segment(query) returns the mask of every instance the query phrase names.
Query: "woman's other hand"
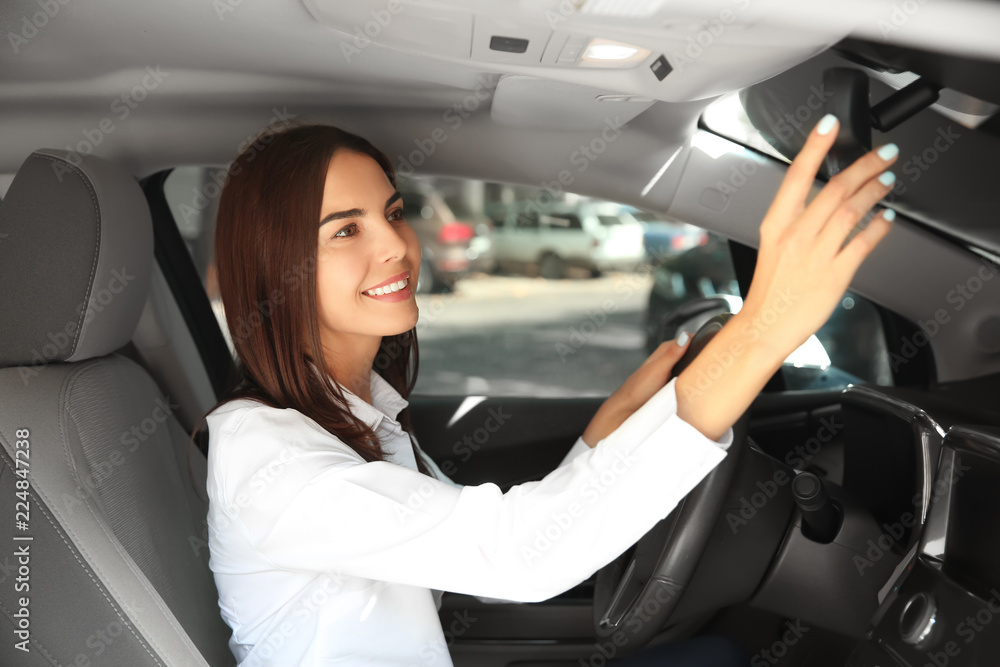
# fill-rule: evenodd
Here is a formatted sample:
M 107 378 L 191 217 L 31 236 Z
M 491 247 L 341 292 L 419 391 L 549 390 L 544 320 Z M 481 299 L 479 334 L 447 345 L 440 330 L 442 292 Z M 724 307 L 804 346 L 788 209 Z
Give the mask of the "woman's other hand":
M 657 348 L 639 367 L 602 405 L 589 423 L 582 436 L 585 443 L 592 447 L 616 429 L 631 415 L 667 383 L 674 366 L 683 354 L 690 337 L 687 333 L 682 333 L 677 339 L 663 342 Z

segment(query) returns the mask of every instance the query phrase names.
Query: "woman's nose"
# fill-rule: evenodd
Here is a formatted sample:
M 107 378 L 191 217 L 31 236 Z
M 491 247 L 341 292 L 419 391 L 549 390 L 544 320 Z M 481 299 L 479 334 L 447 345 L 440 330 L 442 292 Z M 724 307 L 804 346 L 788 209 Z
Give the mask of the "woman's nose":
M 406 241 L 400 233 L 400 230 L 389 221 L 383 220 L 379 226 L 381 230 L 378 241 L 378 258 L 383 262 L 397 261 L 403 258 L 407 251 L 407 245 Z

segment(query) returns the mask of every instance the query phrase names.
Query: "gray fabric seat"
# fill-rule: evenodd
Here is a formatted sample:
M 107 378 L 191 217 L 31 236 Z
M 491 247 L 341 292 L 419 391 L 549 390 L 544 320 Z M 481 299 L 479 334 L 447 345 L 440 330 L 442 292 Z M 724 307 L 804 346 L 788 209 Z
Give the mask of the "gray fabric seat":
M 0 642 L 0 665 L 233 665 L 227 642 L 231 633 L 219 614 L 216 588 L 208 566 L 204 458 L 172 414 L 174 406 L 140 365 L 115 352 L 129 343 L 147 298 L 153 251 L 151 216 L 140 188 L 131 175 L 103 159 L 44 149 L 29 156 L 12 182 L 0 212 L 0 520 L 0 610 L 4 641 Z M 28 470 L 30 512 L 25 530 L 16 527 L 18 504 L 18 469 Z M 30 588 L 18 590 L 19 577 L 26 578 Z

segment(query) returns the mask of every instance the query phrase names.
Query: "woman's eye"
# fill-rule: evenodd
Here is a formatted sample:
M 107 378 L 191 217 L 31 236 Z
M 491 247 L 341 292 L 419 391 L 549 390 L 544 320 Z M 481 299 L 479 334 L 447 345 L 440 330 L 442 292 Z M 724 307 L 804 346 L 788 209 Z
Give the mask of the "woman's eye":
M 352 223 L 339 230 L 333 237 L 350 237 L 355 235 L 359 232 L 356 223 Z
M 405 221 L 405 216 L 402 208 L 392 211 L 389 215 L 389 221 Z

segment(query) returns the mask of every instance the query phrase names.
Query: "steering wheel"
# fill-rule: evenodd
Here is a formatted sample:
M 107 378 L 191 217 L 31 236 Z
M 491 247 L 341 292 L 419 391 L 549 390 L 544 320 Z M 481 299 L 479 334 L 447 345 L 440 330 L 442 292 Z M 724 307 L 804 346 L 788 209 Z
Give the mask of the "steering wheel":
M 667 517 L 658 523 L 632 547 L 597 573 L 594 597 L 594 616 L 595 634 L 598 639 L 613 639 L 623 657 L 643 648 L 665 626 L 691 580 L 715 526 L 747 440 L 748 409 L 733 426 L 733 441 L 724 460 L 688 494 Z M 684 354 L 671 371 L 672 378 L 680 374 L 733 315 L 722 313 L 712 317 L 697 330 Z

